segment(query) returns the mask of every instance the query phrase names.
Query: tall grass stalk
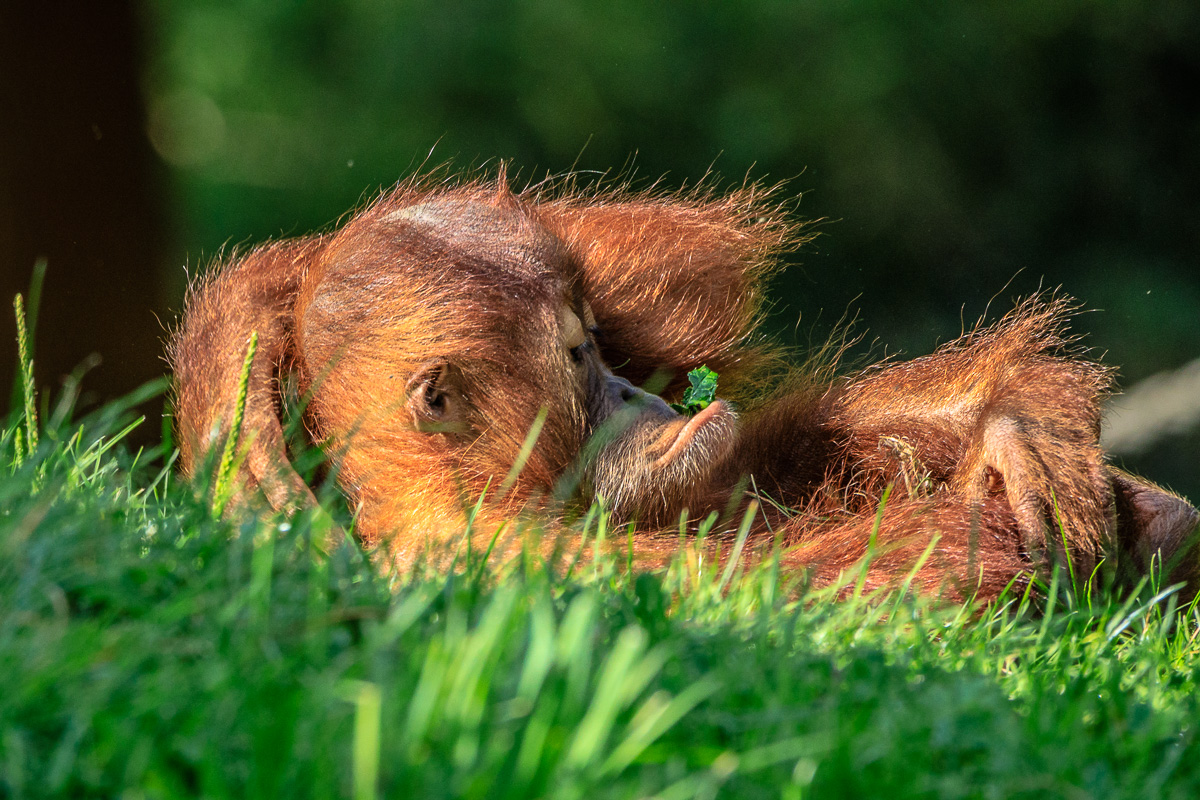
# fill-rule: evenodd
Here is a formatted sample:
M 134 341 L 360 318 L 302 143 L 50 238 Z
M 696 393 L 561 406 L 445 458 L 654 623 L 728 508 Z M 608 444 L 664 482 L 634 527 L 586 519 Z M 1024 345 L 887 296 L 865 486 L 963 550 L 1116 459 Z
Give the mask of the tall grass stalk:
M 17 462 L 23 460 L 23 455 L 32 454 L 37 448 L 39 443 L 33 370 L 29 332 L 27 327 L 23 296 L 18 292 L 14 298 L 13 304 L 17 328 L 18 364 L 20 379 L 24 426 L 23 435 L 24 452 L 18 450 Z
M 249 380 L 258 343 L 258 332 L 252 332 L 248 341 L 247 348 L 239 378 L 233 417 L 231 421 L 229 433 L 224 445 L 219 463 L 214 489 L 213 502 L 214 513 L 219 516 L 223 513 L 226 505 L 235 491 L 236 471 L 235 459 L 241 435 L 247 399 Z

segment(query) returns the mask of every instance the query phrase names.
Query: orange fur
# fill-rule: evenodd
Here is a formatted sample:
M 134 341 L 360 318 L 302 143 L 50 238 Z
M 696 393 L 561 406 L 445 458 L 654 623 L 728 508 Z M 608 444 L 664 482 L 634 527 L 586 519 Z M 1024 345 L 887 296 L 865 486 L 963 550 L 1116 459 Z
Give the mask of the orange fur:
M 328 235 L 274 243 L 237 257 L 194 291 L 172 348 L 183 469 L 191 475 L 227 434 L 247 337 L 256 330 L 262 343 L 252 374 L 245 429 L 250 443 L 242 477 L 278 507 L 312 496 L 287 463 L 279 417 L 279 376 L 292 373 L 312 396 L 307 419 L 312 435 L 335 452 L 339 482 L 359 510 L 358 535 L 398 567 L 462 534 L 469 504 L 488 495 L 474 528 L 481 544 L 523 510 L 553 516 L 570 497 L 602 498 L 619 519 L 638 519 L 636 550 L 643 564 L 659 563 L 679 541 L 669 533 L 685 509 L 695 518 L 740 504 L 747 486 L 769 500 L 756 518 L 755 539 L 783 538 L 786 563 L 827 584 L 875 544 L 869 586 L 900 581 L 937 537 L 914 581 L 920 590 L 989 599 L 1060 562 L 1086 578 L 1100 561 L 1132 563 L 1135 576 L 1156 556 L 1175 560 L 1175 577 L 1195 584 L 1194 509 L 1176 496 L 1108 467 L 1098 444 L 1100 402 L 1109 385 L 1109 371 L 1072 353 L 1062 327 L 1070 309 L 1062 300 L 1028 300 L 995 325 L 978 328 L 924 358 L 878 366 L 838 381 L 792 380 L 762 400 L 762 386 L 782 358 L 758 333 L 764 280 L 775 270 L 780 253 L 805 239 L 770 193 L 752 185 L 725 195 L 581 192 L 568 183 L 513 194 L 499 181 L 407 181 Z M 667 394 L 677 393 L 686 372 L 704 363 L 721 373 L 723 394 L 740 400 L 743 410 L 719 403 L 686 425 L 658 399 L 632 387 L 665 372 Z M 520 474 L 506 484 L 528 432 L 544 422 Z M 877 521 L 877 509 L 888 485 L 893 495 Z

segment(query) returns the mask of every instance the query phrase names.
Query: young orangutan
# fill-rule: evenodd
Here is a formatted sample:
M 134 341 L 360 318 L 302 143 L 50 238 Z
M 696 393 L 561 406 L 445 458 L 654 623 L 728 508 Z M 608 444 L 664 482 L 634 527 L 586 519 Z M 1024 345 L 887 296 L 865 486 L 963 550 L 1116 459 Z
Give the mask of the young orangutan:
M 783 559 L 823 584 L 857 562 L 874 541 L 868 588 L 897 581 L 920 563 L 914 582 L 924 591 L 991 599 L 1058 562 L 1085 580 L 1102 559 L 1141 574 L 1157 554 L 1193 592 L 1200 570 L 1191 548 L 1198 515 L 1184 500 L 1107 465 L 1098 444 L 1100 400 L 1109 387 L 1109 372 L 1065 349 L 1063 301 L 1026 301 L 993 327 L 979 328 L 922 359 L 879 365 L 846 380 L 794 374 L 763 398 L 760 383 L 779 361 L 778 352 L 756 337 L 763 284 L 781 252 L 804 238 L 768 194 L 754 185 L 728 194 L 667 196 L 575 191 L 568 186 L 511 193 L 502 174 L 495 183 L 408 181 L 330 234 L 271 243 L 237 256 L 194 290 L 171 352 L 183 469 L 192 475 L 227 438 L 249 335 L 259 334 L 240 444 L 247 450 L 240 477 L 279 509 L 312 494 L 289 465 L 280 422 L 280 377 L 289 373 L 311 397 L 306 419 L 312 436 L 335 452 L 338 482 L 358 511 L 356 534 L 400 569 L 428 548 L 463 535 L 467 508 L 486 496 L 472 529 L 485 545 L 500 523 L 528 510 L 554 513 L 554 499 L 573 489 L 585 503 L 600 498 L 618 520 L 636 520 L 635 553 L 646 564 L 658 563 L 677 546 L 681 512 L 695 519 L 741 504 L 748 489 L 762 497 L 752 535 L 788 546 Z M 674 376 L 662 394 L 676 394 L 687 372 L 703 363 L 718 371 L 728 397 L 687 418 L 637 387 L 657 374 Z M 535 445 L 517 473 L 526 435 L 540 425 Z

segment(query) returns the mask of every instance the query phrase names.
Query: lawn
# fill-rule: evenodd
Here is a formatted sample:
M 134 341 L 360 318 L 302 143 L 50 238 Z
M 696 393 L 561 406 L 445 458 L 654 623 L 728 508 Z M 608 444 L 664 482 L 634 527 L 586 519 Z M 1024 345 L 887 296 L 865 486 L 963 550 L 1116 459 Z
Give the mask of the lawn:
M 984 798 L 1200 797 L 1199 613 L 1152 585 L 1131 595 L 1077 594 L 1059 582 L 996 607 L 949 606 L 899 593 L 835 601 L 829 592 L 808 591 L 769 558 L 759 567 L 705 564 L 683 554 L 663 573 L 631 573 L 621 558 L 580 543 L 626 535 L 593 509 L 565 540 L 563 564 L 549 567 L 530 554 L 502 564 L 463 552 L 454 568 L 388 577 L 350 542 L 325 558 L 314 550 L 325 515 L 216 517 L 208 494 L 173 473 L 170 446 L 133 454 L 123 444 L 128 402 L 72 422 L 70 386 L 62 402 L 34 417 L 33 404 L 15 403 L 0 448 L 0 797 L 335 797 Z

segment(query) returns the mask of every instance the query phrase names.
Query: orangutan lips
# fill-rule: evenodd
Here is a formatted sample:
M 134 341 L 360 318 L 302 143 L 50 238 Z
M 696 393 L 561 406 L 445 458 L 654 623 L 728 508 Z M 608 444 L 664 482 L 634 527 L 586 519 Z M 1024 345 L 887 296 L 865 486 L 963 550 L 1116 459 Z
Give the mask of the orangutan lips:
M 711 419 L 724 409 L 724 402 L 715 399 L 704 409 L 686 421 L 680 429 L 679 422 L 669 426 L 652 450 L 657 449 L 660 443 L 664 445 L 670 440 L 670 436 L 678 429 L 678 432 L 662 454 L 651 464 L 654 470 L 660 469 L 670 462 L 681 452 L 686 449 L 699 429 Z

